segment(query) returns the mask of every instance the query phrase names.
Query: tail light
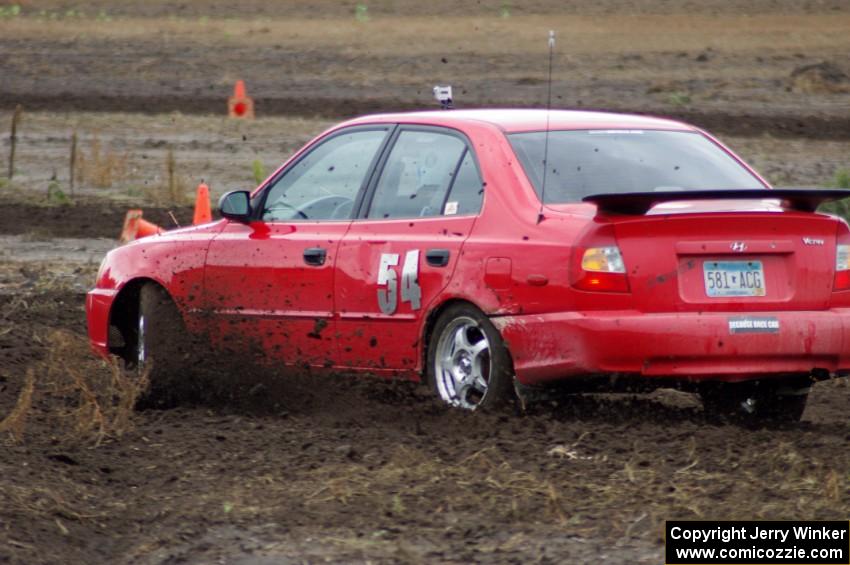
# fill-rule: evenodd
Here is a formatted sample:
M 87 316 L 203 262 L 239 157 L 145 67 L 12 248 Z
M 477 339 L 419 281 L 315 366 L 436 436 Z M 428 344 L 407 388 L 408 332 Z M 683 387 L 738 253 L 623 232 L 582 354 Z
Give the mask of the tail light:
M 605 292 L 618 292 L 625 293 L 630 291 L 625 265 L 622 254 L 616 243 L 612 226 L 606 225 L 598 228 L 582 240 L 582 244 L 574 249 L 573 270 L 571 278 L 573 286 L 583 290 Z
M 836 261 L 833 291 L 841 291 L 850 289 L 850 232 L 845 224 L 838 227 L 840 231 L 837 239 L 836 252 Z

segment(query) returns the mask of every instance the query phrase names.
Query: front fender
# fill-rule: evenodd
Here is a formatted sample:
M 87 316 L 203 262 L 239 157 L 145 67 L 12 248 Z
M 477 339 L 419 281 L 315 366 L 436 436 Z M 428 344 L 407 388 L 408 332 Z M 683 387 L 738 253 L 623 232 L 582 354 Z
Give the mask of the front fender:
M 120 292 L 127 284 L 139 279 L 148 279 L 156 282 L 168 291 L 182 312 L 203 308 L 203 288 L 204 266 L 210 241 L 220 232 L 226 222 L 220 221 L 214 223 L 182 229 L 140 239 L 110 251 L 101 266 L 96 283 L 96 289 Z
M 227 221 L 219 222 L 186 228 L 140 239 L 110 251 L 104 259 L 97 276 L 95 288 L 87 295 L 87 313 L 89 336 L 93 348 L 101 355 L 108 355 L 113 344 L 109 343 L 110 326 L 117 326 L 124 335 L 135 318 L 137 303 L 135 294 L 143 283 L 151 281 L 163 287 L 172 298 L 190 330 L 199 332 L 200 316 L 193 315 L 204 308 L 204 267 L 209 243 L 223 228 Z

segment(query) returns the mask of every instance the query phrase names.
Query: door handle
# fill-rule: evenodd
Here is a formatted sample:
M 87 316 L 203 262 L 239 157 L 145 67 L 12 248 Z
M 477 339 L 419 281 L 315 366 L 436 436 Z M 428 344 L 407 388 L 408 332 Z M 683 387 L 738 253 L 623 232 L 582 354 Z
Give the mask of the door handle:
M 450 251 L 446 249 L 430 249 L 426 251 L 426 260 L 429 265 L 437 267 L 444 267 L 448 265 L 450 256 Z
M 325 248 L 318 247 L 304 249 L 303 256 L 305 263 L 309 265 L 320 266 L 324 264 L 325 262 L 327 252 Z

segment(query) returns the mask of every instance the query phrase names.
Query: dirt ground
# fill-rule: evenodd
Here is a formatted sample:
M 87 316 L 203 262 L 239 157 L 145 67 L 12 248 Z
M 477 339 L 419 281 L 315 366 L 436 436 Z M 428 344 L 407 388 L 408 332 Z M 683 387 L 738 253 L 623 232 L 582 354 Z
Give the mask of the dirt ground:
M 552 28 L 559 34 L 553 76 L 553 99 L 556 106 L 620 109 L 678 116 L 722 133 L 748 135 L 764 133 L 838 139 L 850 138 L 850 119 L 847 112 L 850 90 L 846 54 L 850 45 L 850 5 L 840 0 L 797 2 L 790 0 L 719 0 L 699 2 L 605 0 L 601 2 L 487 1 L 473 3 L 401 1 L 378 3 L 292 1 L 284 5 L 260 0 L 232 3 L 220 1 L 75 3 L 52 0 L 29 0 L 21 3 L 19 15 L 0 18 L 0 106 L 9 109 L 19 102 L 29 109 L 205 113 L 221 112 L 236 79 L 245 79 L 262 115 L 346 116 L 370 111 L 430 106 L 432 85 L 453 83 L 457 106 L 541 105 L 546 101 L 547 33 Z M 810 64 L 828 67 L 803 72 Z
M 11 415 L 17 425 L 0 432 L 0 563 L 297 563 L 310 562 L 661 563 L 666 519 L 846 519 L 850 513 L 850 381 L 816 384 L 801 424 L 786 429 L 754 430 L 708 423 L 695 396 L 667 390 L 645 395 L 586 395 L 545 400 L 523 413 L 465 414 L 444 409 L 416 384 L 250 370 L 218 361 L 206 367 L 195 393 L 171 409 L 127 410 L 134 391 L 109 365 L 90 355 L 85 340 L 84 298 L 104 253 L 114 245 L 127 207 L 141 206 L 147 219 L 166 227 L 190 222 L 192 188 L 204 179 L 215 197 L 231 188 L 248 188 L 337 117 L 367 110 L 428 106 L 431 84 L 453 83 L 462 105 L 537 105 L 544 99 L 545 31 L 555 26 L 561 50 L 554 84 L 559 106 L 604 107 L 681 116 L 711 128 L 776 185 L 825 186 L 850 165 L 850 90 L 845 79 L 850 9 L 842 0 L 522 2 L 286 2 L 261 0 L 165 2 L 28 0 L 16 16 L 0 16 L 0 127 L 5 133 L 14 103 L 24 104 L 12 182 L 0 171 L 0 421 Z M 234 123 L 219 114 L 234 79 L 245 78 L 258 100 L 259 120 Z M 69 154 L 73 131 L 86 169 L 70 189 Z M 168 151 L 175 157 L 177 194 L 165 190 Z M 793 80 L 794 69 L 827 61 L 834 67 Z M 2 132 L 0 170 L 10 147 Z
M 802 424 L 786 430 L 750 430 L 707 423 L 695 398 L 671 391 L 637 396 L 584 396 L 538 405 L 525 415 L 462 414 L 442 408 L 417 386 L 373 380 L 224 370 L 210 371 L 198 396 L 172 409 L 136 412 L 126 427 L 93 433 L 78 396 L 61 390 L 69 372 L 93 381 L 110 371 L 87 353 L 84 343 L 83 299 L 73 277 L 92 276 L 94 268 L 72 262 L 44 264 L 11 261 L 1 276 L 19 287 L 15 293 L 0 293 L 0 413 L 9 413 L 19 394 L 28 368 L 36 370 L 36 392 L 20 442 L 4 436 L 0 459 L 0 558 L 22 563 L 95 562 L 171 563 L 184 562 L 275 563 L 324 561 L 373 562 L 661 562 L 664 519 L 843 519 L 850 510 L 847 406 L 850 390 L 846 380 L 817 384 Z M 27 284 L 44 280 L 47 271 L 55 278 L 50 284 Z

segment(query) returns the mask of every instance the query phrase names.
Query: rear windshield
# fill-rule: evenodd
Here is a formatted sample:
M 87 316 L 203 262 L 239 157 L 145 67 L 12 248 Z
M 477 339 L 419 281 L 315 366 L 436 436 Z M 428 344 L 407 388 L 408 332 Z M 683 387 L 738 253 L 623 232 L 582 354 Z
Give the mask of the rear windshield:
M 549 167 L 546 172 L 545 187 L 545 203 L 554 204 L 576 202 L 589 195 L 604 193 L 760 188 L 766 188 L 758 179 L 716 144 L 698 132 L 638 130 L 570 130 L 572 131 L 549 131 L 548 150 Z M 540 197 L 543 182 L 543 168 L 546 132 L 508 134 L 511 145 Z

